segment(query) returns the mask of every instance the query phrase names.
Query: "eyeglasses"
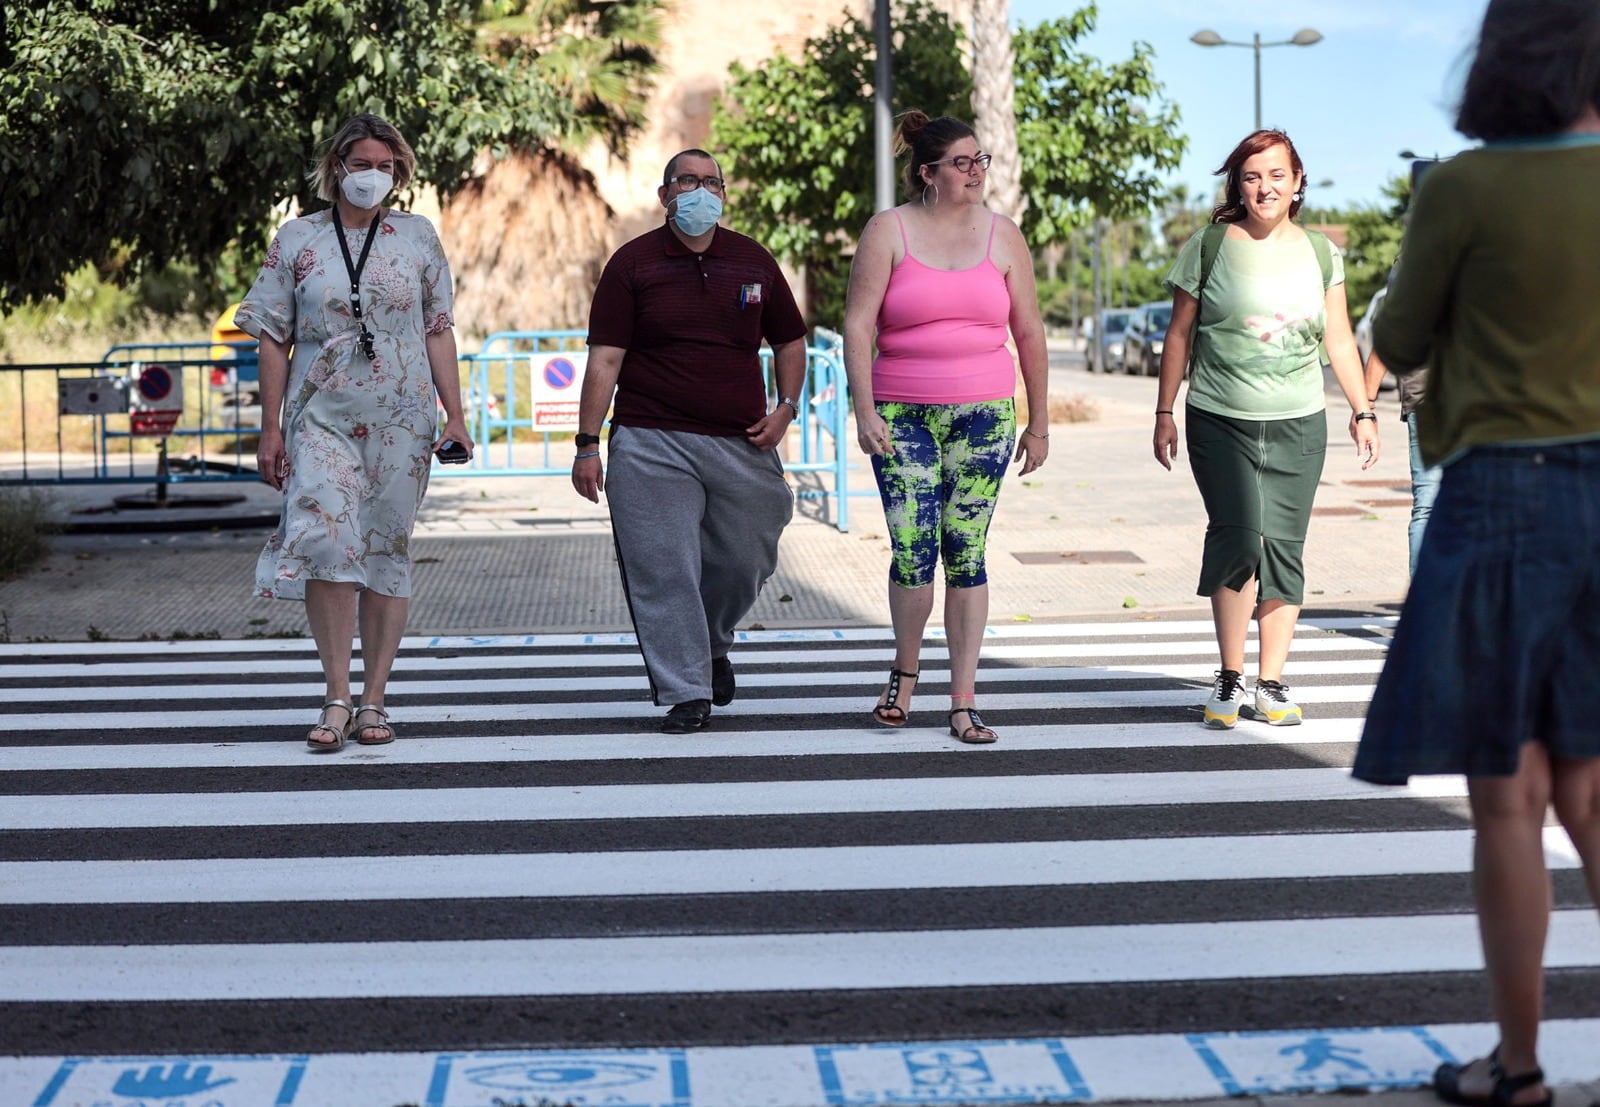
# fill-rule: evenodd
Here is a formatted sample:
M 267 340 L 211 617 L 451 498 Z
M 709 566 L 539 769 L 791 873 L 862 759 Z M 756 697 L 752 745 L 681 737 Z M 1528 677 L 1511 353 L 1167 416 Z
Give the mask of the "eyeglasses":
M 675 183 L 685 191 L 692 191 L 703 186 L 709 190 L 719 192 L 723 190 L 725 182 L 723 178 L 712 176 L 703 177 L 694 174 L 684 173 L 669 179 L 669 183 Z
M 950 163 L 958 173 L 968 174 L 975 165 L 986 171 L 990 166 L 993 156 L 986 153 L 981 153 L 975 156 L 962 155 L 925 163 L 930 167 Z

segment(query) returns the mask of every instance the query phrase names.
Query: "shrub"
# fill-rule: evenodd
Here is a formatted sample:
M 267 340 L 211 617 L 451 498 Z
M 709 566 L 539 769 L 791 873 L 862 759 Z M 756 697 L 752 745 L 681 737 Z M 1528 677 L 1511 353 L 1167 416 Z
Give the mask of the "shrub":
M 50 536 L 59 531 L 60 526 L 48 496 L 34 488 L 0 487 L 0 579 L 10 579 L 21 575 L 45 558 L 50 551 Z

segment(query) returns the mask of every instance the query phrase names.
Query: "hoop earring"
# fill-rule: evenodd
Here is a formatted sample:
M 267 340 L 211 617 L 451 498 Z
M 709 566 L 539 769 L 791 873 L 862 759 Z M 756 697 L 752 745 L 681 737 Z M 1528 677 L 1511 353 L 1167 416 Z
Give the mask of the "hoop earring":
M 936 205 L 939 200 L 939 192 L 936 183 L 932 182 L 926 182 L 921 197 L 921 202 L 925 209 L 930 207 L 928 196 L 928 192 L 930 188 L 933 190 L 933 204 Z

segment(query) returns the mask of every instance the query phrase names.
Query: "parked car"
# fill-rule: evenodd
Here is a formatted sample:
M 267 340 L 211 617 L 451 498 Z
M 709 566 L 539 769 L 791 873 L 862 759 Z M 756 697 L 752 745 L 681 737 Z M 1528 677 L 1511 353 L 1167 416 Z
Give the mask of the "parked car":
M 1158 374 L 1165 333 L 1171 319 L 1172 306 L 1168 300 L 1141 304 L 1133 312 L 1123 337 L 1123 349 L 1122 366 L 1125 373 L 1154 376 Z
M 1372 351 L 1372 328 L 1376 313 L 1386 297 L 1388 290 L 1386 286 L 1377 291 L 1372 298 L 1364 314 L 1354 330 L 1354 335 L 1363 367 Z M 1380 391 L 1389 391 L 1397 388 L 1397 382 L 1392 373 L 1386 373 L 1380 384 Z
M 1123 356 L 1123 336 L 1132 313 L 1131 309 L 1111 309 L 1100 312 L 1098 323 L 1092 327 L 1085 349 L 1085 369 L 1090 372 L 1106 372 L 1113 366 L 1121 366 Z

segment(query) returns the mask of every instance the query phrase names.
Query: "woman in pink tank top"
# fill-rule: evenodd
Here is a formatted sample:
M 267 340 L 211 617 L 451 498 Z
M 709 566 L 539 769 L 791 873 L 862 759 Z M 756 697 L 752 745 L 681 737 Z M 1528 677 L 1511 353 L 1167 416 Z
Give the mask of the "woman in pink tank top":
M 984 207 L 983 190 L 989 161 L 966 123 L 913 110 L 901 118 L 896 152 L 910 152 L 905 181 L 911 200 L 870 220 L 860 238 L 851 273 L 845 320 L 845 359 L 860 446 L 871 456 L 892 545 L 888 600 L 897 651 L 887 686 L 871 714 L 879 725 L 905 726 L 913 684 L 920 674 L 920 646 L 933 605 L 935 572 L 942 559 L 946 584 L 944 621 L 950 660 L 950 735 L 966 743 L 988 743 L 997 737 L 976 711 L 975 684 L 979 649 L 988 613 L 985 541 L 1004 471 L 1014 455 L 1025 475 L 1043 464 L 1048 451 L 1047 355 L 1029 251 L 1016 224 Z M 1018 439 L 1013 405 L 1017 369 L 1005 342 L 1014 336 L 1029 407 L 1029 425 Z

